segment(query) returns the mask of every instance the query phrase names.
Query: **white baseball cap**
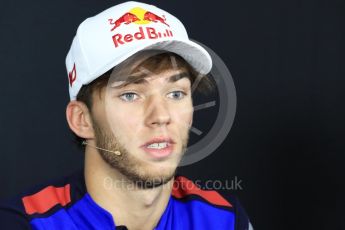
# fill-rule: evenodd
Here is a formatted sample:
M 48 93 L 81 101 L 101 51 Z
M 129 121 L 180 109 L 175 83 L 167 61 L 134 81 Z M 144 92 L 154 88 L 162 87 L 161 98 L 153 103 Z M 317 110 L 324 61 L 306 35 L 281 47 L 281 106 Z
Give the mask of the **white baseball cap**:
M 172 52 L 177 54 L 184 58 L 195 70 L 202 74 L 206 74 L 212 69 L 212 60 L 208 52 L 200 45 L 190 40 L 183 24 L 175 17 L 167 12 L 152 5 L 130 1 L 112 7 L 100 13 L 93 17 L 88 18 L 79 25 L 78 29 L 66 58 L 66 66 L 68 74 L 70 99 L 75 100 L 78 93 L 83 85 L 86 85 L 139 51 L 152 49 Z

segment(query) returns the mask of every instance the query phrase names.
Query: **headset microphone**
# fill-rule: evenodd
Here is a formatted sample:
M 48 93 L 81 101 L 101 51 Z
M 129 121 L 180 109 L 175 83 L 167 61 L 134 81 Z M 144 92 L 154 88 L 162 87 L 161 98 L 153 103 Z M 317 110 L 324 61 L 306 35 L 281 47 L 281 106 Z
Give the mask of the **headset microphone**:
M 84 142 L 83 140 L 82 145 L 89 145 L 91 147 L 101 150 L 113 153 L 117 155 L 118 156 L 122 155 L 121 154 L 121 152 L 119 151 L 113 151 L 102 148 L 88 144 L 85 140 Z

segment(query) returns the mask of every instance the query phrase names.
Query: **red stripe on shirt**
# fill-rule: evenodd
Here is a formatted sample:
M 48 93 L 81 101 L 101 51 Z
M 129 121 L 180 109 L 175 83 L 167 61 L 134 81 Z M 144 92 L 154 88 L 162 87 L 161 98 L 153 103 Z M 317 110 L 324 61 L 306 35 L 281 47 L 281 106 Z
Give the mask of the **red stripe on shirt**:
M 182 198 L 189 195 L 197 195 L 201 197 L 210 203 L 216 205 L 224 206 L 228 207 L 232 207 L 232 205 L 217 192 L 212 190 L 203 190 L 198 187 L 190 180 L 182 176 L 179 176 L 175 178 L 175 179 L 172 191 L 172 195 L 177 198 Z
M 23 197 L 22 199 L 26 213 L 30 215 L 33 214 L 37 213 L 41 214 L 46 212 L 53 207 L 58 204 L 62 206 L 66 206 L 71 200 L 70 193 L 70 184 L 68 184 L 63 187 L 59 187 L 49 186 L 36 193 L 32 195 Z

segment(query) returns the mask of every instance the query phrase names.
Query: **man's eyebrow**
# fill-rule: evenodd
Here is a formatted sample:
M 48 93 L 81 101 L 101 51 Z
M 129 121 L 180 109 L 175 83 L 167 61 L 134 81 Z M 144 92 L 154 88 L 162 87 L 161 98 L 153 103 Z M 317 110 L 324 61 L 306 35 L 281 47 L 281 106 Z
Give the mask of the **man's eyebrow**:
M 122 84 L 115 86 L 111 87 L 114 88 L 121 88 L 126 86 L 130 84 L 148 84 L 148 82 L 145 78 L 145 76 L 139 77 L 137 76 L 139 75 L 130 75 L 122 79 L 126 79 Z M 182 72 L 173 75 L 168 78 L 167 77 L 167 82 L 172 83 L 177 81 L 183 78 L 190 78 L 190 74 L 186 72 Z M 122 81 L 118 79 L 117 81 Z
M 173 75 L 168 78 L 168 82 L 171 82 L 169 83 L 175 82 L 183 78 L 190 78 L 190 74 L 186 72 L 181 72 L 183 73 L 178 73 Z
M 139 76 L 128 75 L 130 76 L 123 77 L 114 81 L 113 82 L 111 87 L 117 89 L 122 88 L 130 84 L 146 84 L 149 82 L 146 79 L 138 77 Z M 122 82 L 118 85 L 112 86 L 117 82 Z M 124 80 L 121 80 L 122 79 Z

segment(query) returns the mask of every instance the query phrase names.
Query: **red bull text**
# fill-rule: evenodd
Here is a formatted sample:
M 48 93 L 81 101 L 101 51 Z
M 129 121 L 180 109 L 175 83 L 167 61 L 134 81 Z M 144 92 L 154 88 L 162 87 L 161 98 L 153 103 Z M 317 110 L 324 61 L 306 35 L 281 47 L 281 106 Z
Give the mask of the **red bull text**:
M 136 40 L 151 39 L 156 39 L 164 37 L 173 37 L 173 32 L 167 29 L 163 32 L 157 32 L 155 28 L 150 27 L 146 27 L 144 28 L 141 26 L 139 26 L 139 31 L 132 34 L 129 33 L 124 35 L 119 33 L 112 36 L 112 37 L 115 47 L 119 47 L 119 46 Z

